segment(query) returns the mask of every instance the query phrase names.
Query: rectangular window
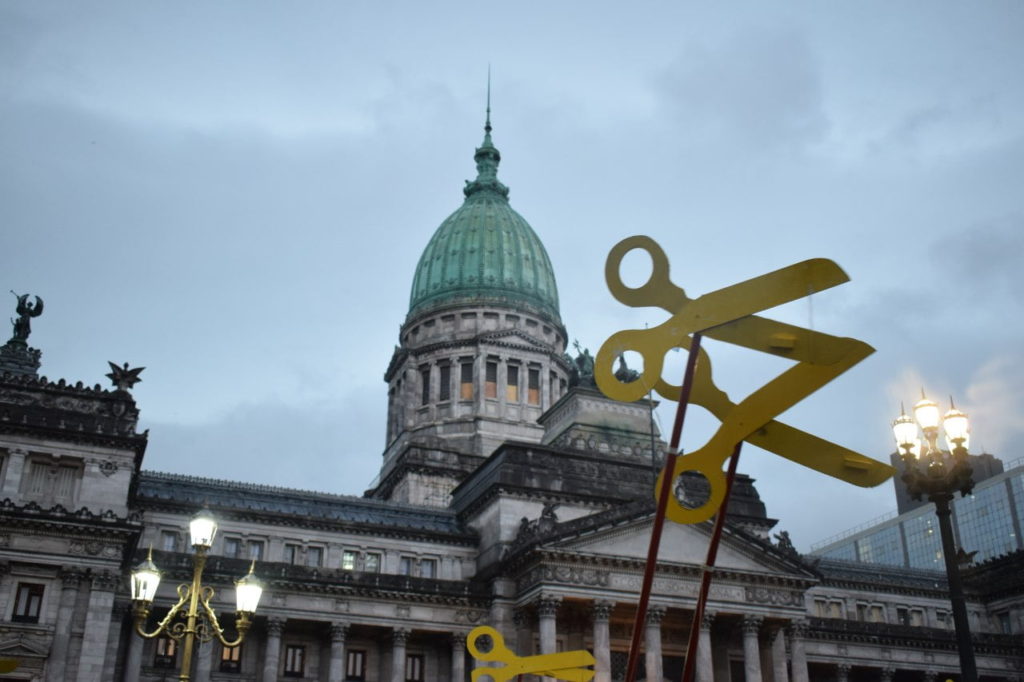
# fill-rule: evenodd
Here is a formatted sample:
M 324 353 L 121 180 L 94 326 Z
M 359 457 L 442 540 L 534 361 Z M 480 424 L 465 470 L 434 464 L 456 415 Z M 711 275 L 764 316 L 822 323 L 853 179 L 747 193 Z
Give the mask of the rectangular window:
M 881 623 L 885 622 L 883 607 L 878 605 L 874 605 L 870 607 L 869 616 L 869 621 L 875 623 Z
M 178 645 L 177 641 L 168 637 L 164 636 L 156 639 L 155 654 L 153 664 L 155 668 L 159 668 L 172 669 L 176 667 L 176 658 Z
M 29 583 L 19 583 L 17 589 L 14 608 L 11 620 L 15 622 L 28 623 L 38 623 L 45 586 L 41 584 Z
M 451 366 L 447 364 L 439 366 L 439 401 L 449 401 L 451 398 Z
M 398 573 L 401 575 L 411 575 L 412 571 L 412 559 L 409 557 L 400 557 L 399 564 Z
M 173 552 L 177 551 L 178 541 L 178 533 L 174 531 L 165 531 L 161 531 L 161 549 L 164 551 Z
M 353 570 L 355 569 L 357 553 L 352 550 L 343 550 L 341 568 L 344 570 Z
M 497 362 L 487 361 L 485 369 L 485 398 L 497 398 Z
M 829 602 L 828 609 L 828 617 L 837 619 L 842 617 L 842 603 L 837 601 L 833 601 Z
M 317 567 L 321 566 L 323 557 L 323 549 L 319 547 L 308 547 L 306 553 L 306 566 L 311 567 Z
M 299 563 L 301 555 L 301 546 L 294 544 L 284 544 L 284 562 L 295 565 L 295 564 Z
M 285 677 L 304 677 L 305 655 L 305 647 L 300 645 L 287 645 L 285 652 L 285 664 L 283 673 Z
M 62 502 L 66 505 L 73 502 L 81 477 L 82 469 L 79 464 L 58 464 L 50 460 L 46 459 L 41 461 L 37 460 L 30 461 L 27 470 L 27 475 L 22 489 L 27 496 L 40 499 L 46 502 Z
M 405 678 L 406 682 L 423 682 L 423 670 L 424 658 L 422 654 L 408 654 L 406 658 L 406 667 Z
M 460 368 L 461 375 L 460 380 L 460 399 L 465 400 L 473 400 L 473 367 L 472 362 L 462 362 Z
M 364 571 L 370 573 L 379 573 L 381 564 L 381 555 L 378 553 L 367 553 L 365 557 L 364 566 Z
M 221 655 L 220 666 L 219 668 L 221 672 L 236 673 L 241 673 L 241 645 L 234 647 L 223 647 Z
M 224 540 L 224 556 L 232 558 L 239 558 L 241 551 L 241 541 L 237 538 L 226 537 Z
M 551 394 L 551 400 L 553 404 L 558 399 L 559 395 L 556 394 L 558 383 L 558 378 L 556 372 L 549 372 L 549 383 Z
M 346 680 L 357 682 L 365 681 L 366 652 L 362 650 L 348 650 L 346 658 Z
M 428 405 L 430 401 L 430 370 L 428 366 L 420 369 L 421 379 L 421 405 Z
M 540 405 L 540 370 L 535 368 L 528 368 L 528 404 L 533 405 Z
M 923 627 L 925 623 L 924 622 L 924 614 L 921 610 L 917 609 L 913 609 L 910 613 L 910 625 L 917 627 Z
M 519 402 L 519 367 L 515 365 L 507 365 L 507 372 L 506 399 L 509 402 Z
M 420 561 L 420 576 L 426 578 L 433 578 L 437 577 L 437 561 L 433 559 L 424 559 Z
M 263 560 L 264 554 L 264 541 L 252 540 L 248 542 L 249 554 L 249 558 L 254 559 L 259 561 Z

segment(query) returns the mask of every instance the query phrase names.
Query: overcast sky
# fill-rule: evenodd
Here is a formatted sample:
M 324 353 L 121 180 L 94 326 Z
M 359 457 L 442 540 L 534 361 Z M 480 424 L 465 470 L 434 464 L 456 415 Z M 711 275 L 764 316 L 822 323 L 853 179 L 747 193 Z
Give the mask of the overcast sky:
M 385 370 L 406 312 L 414 265 L 434 230 L 460 203 L 482 133 L 487 64 L 492 64 L 494 141 L 504 156 L 498 176 L 511 188 L 511 202 L 540 235 L 554 263 L 569 335 L 595 351 L 612 332 L 663 321 L 664 312 L 628 309 L 612 299 L 603 282 L 604 256 L 624 236 L 647 233 L 665 246 L 677 284 L 698 295 L 809 257 L 833 258 L 853 281 L 768 315 L 867 341 L 876 354 L 786 414 L 782 420 L 882 460 L 893 450 L 889 422 L 923 385 L 937 399 L 952 395 L 972 417 L 972 450 L 1017 460 L 1024 426 L 1024 77 L 1024 6 L 1018 2 L 528 3 L 247 2 L 6 2 L 0 5 L 0 204 L 2 288 L 42 295 L 47 309 L 33 324 L 32 345 L 42 349 L 44 375 L 106 385 L 107 360 L 147 367 L 134 393 L 151 437 L 144 468 L 360 495 L 378 471 L 385 433 Z M 890 483 L 866 492 L 749 447 L 739 468 L 755 477 L 769 512 L 801 548 L 896 507 Z M 712 344 L 717 379 L 737 400 L 783 368 L 768 356 Z M 700 446 L 717 424 L 695 411 L 683 439 L 688 450 Z M 681 353 L 666 371 L 681 375 Z M 660 413 L 667 432 L 674 404 Z

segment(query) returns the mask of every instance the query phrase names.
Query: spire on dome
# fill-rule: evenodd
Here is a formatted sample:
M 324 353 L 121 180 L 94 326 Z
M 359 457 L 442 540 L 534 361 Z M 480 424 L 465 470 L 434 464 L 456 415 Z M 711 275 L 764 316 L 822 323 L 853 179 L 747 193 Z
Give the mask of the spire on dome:
M 481 192 L 496 194 L 503 198 L 507 198 L 509 191 L 507 187 L 497 179 L 497 169 L 501 158 L 499 150 L 494 146 L 491 137 L 492 127 L 490 117 L 491 110 L 490 103 L 490 66 L 488 69 L 487 94 L 485 124 L 484 128 L 485 132 L 483 141 L 480 147 L 476 149 L 474 157 L 478 173 L 476 180 L 467 182 L 463 192 L 467 198 Z

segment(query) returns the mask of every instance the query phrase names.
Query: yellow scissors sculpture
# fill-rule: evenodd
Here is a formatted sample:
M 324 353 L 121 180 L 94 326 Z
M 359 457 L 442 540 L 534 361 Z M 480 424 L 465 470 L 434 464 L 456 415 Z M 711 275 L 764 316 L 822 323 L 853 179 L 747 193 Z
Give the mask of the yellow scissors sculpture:
M 662 379 L 664 356 L 671 348 L 690 348 L 690 334 L 698 332 L 717 340 L 797 361 L 795 365 L 736 404 L 714 384 L 709 356 L 702 347 L 699 351 L 690 402 L 706 408 L 722 422 L 720 428 L 700 450 L 677 458 L 673 479 L 685 471 L 699 471 L 710 483 L 710 497 L 698 508 L 684 508 L 672 494 L 665 516 L 678 523 L 698 523 L 712 517 L 724 499 L 726 480 L 721 466 L 741 440 L 843 481 L 865 487 L 875 486 L 893 476 L 894 468 L 835 444 L 774 420 L 776 416 L 870 355 L 874 348 L 858 340 L 834 336 L 756 316 L 759 312 L 847 282 L 849 278 L 834 262 L 826 259 L 810 259 L 693 299 L 670 281 L 668 259 L 658 244 L 647 236 L 633 236 L 618 243 L 609 254 L 604 275 L 614 298 L 631 307 L 657 306 L 673 314 L 667 321 L 652 329 L 619 331 L 608 338 L 596 355 L 594 371 L 598 387 L 611 398 L 624 401 L 640 400 L 651 388 L 667 400 L 678 400 L 681 388 Z M 635 249 L 645 250 L 653 261 L 650 279 L 638 288 L 627 287 L 618 273 L 624 255 Z M 625 351 L 635 351 L 643 357 L 643 370 L 639 379 L 625 384 L 615 377 L 613 363 Z M 661 487 L 661 476 L 654 490 Z
M 586 667 L 594 665 L 595 659 L 588 651 L 584 650 L 520 657 L 506 647 L 502 637 L 494 628 L 487 626 L 479 626 L 471 631 L 467 638 L 467 648 L 476 661 L 505 663 L 504 667 L 483 667 L 473 670 L 471 674 L 471 682 L 478 682 L 481 677 L 489 678 L 494 682 L 504 682 L 522 674 L 531 674 L 555 678 L 572 682 L 588 682 L 594 675 L 594 670 Z M 490 638 L 491 646 L 487 651 L 480 651 L 480 642 L 481 638 Z

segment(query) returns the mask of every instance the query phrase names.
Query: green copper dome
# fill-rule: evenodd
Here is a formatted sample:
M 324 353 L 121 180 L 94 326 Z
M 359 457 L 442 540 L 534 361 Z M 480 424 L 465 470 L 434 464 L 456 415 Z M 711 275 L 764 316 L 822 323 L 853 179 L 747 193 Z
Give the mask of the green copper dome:
M 508 188 L 496 178 L 501 155 L 491 142 L 491 129 L 488 111 L 484 142 L 474 155 L 478 172 L 476 180 L 465 185 L 465 202 L 441 224 L 427 245 L 418 263 L 412 286 L 408 319 L 438 308 L 461 304 L 495 304 L 513 306 L 536 314 L 560 326 L 558 295 L 553 269 L 543 244 L 530 226 L 508 203 Z

